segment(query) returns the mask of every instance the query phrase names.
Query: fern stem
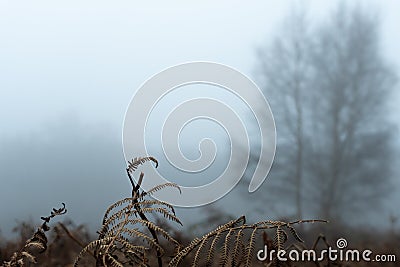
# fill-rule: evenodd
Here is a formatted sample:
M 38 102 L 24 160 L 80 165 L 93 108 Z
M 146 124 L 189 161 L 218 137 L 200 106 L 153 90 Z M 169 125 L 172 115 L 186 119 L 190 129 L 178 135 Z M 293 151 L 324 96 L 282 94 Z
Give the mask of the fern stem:
M 129 169 L 127 169 L 127 173 L 132 185 L 132 202 L 134 207 L 142 220 L 149 222 L 148 218 L 145 215 L 141 210 L 140 205 L 136 205 L 138 204 L 138 196 L 140 195 L 138 191 L 139 189 L 145 173 L 141 173 L 140 176 L 139 182 L 137 186 L 134 185 L 133 180 L 130 174 Z M 157 244 L 160 245 L 159 240 L 157 234 L 155 230 L 147 226 L 147 228 Z M 162 260 L 162 256 L 161 252 L 157 249 L 156 250 L 156 254 L 157 258 L 158 266 L 161 267 L 163 266 Z

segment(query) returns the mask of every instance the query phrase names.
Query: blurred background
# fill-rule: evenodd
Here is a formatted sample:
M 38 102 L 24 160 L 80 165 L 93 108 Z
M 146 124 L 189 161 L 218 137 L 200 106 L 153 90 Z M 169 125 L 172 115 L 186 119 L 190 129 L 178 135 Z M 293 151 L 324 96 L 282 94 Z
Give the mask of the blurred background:
M 319 218 L 331 221 L 322 231 L 346 235 L 352 243 L 350 229 L 361 229 L 369 232 L 399 233 L 400 180 L 398 171 L 400 144 L 397 138 L 400 124 L 398 78 L 400 62 L 400 37 L 398 33 L 400 2 L 387 0 L 343 1 L 256 1 L 246 4 L 241 1 L 162 2 L 148 1 L 144 3 L 125 1 L 74 1 L 62 2 L 46 1 L 22 2 L 0 0 L 0 226 L 2 238 L 14 238 L 13 228 L 21 221 L 35 221 L 62 202 L 67 203 L 68 219 L 86 225 L 94 233 L 99 226 L 102 214 L 108 205 L 130 194 L 130 185 L 125 175 L 125 161 L 122 149 L 122 125 L 126 109 L 137 88 L 151 76 L 170 66 L 189 61 L 213 61 L 231 66 L 253 79 L 265 94 L 275 116 L 277 131 L 277 148 L 275 160 L 268 178 L 258 191 L 251 194 L 247 193 L 248 181 L 244 180 L 229 194 L 213 204 L 198 208 L 178 209 L 178 215 L 184 223 L 183 230 L 189 234 L 198 234 L 220 222 L 245 214 L 250 221 L 265 219 L 298 219 Z M 245 179 L 251 176 L 259 155 L 259 144 L 256 137 L 251 143 L 252 152 Z M 208 123 L 197 127 L 195 139 L 221 129 Z M 249 131 L 253 137 L 258 135 L 250 114 L 232 99 L 244 118 L 249 118 Z M 197 156 L 197 144 L 186 140 L 184 148 L 189 158 Z M 226 164 L 224 156 L 220 156 L 213 171 L 219 173 Z M 221 155 L 226 155 L 225 140 L 216 136 Z

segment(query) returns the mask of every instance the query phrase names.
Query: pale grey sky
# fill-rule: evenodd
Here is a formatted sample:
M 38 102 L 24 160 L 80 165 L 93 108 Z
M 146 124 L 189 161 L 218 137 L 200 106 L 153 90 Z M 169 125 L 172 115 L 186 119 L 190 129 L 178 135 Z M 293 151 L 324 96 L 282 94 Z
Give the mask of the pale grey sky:
M 311 18 L 317 20 L 324 17 L 339 1 L 199 1 L 195 3 L 191 1 L 77 1 L 22 1 L 0 0 L 0 181 L 0 214 L 8 213 L 7 218 L 2 215 L 0 223 L 3 232 L 7 232 L 14 219 L 30 213 L 36 219 L 45 214 L 53 206 L 62 201 L 69 203 L 69 214 L 79 221 L 97 219 L 107 205 L 129 192 L 123 171 L 124 163 L 121 140 L 122 123 L 127 106 L 136 89 L 148 78 L 167 67 L 181 63 L 195 60 L 219 62 L 233 67 L 253 78 L 256 61 L 255 50 L 273 38 L 280 26 L 280 22 L 293 6 L 306 4 Z M 400 2 L 395 0 L 368 0 L 360 3 L 380 11 L 382 22 L 383 46 L 382 50 L 398 70 L 400 65 L 400 37 L 398 28 L 400 24 Z M 393 119 L 400 123 L 399 109 L 393 108 Z M 90 197 L 87 208 L 80 206 L 87 193 Z M 123 178 L 118 181 L 109 180 L 119 175 Z M 109 162 L 111 170 L 103 165 Z
M 249 3 L 238 1 L 202 1 L 198 3 L 178 1 L 171 1 L 167 3 L 150 1 L 145 3 L 126 1 L 66 1 L 62 2 L 46 1 L 8 1 L 0 0 L 0 70 L 2 74 L 0 85 L 1 95 L 0 104 L 1 122 L 0 134 L 9 133 L 38 127 L 42 123 L 57 118 L 59 114 L 75 112 L 85 120 L 110 122 L 116 125 L 121 124 L 126 107 L 134 91 L 149 77 L 167 67 L 183 62 L 195 60 L 208 60 L 227 64 L 251 76 L 255 65 L 254 49 L 269 40 L 275 32 L 283 16 L 289 11 L 292 4 L 307 3 L 311 18 L 322 17 L 339 1 L 256 1 Z M 398 68 L 400 61 L 398 49 L 400 38 L 398 33 L 400 2 L 387 1 L 360 1 L 365 5 L 371 5 L 380 9 L 383 25 L 383 37 L 384 51 Z

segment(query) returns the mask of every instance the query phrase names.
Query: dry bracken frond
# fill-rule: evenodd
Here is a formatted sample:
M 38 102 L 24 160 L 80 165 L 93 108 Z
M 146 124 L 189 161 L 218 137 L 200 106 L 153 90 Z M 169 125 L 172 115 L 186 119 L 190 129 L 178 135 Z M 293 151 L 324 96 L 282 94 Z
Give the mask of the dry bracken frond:
M 277 249 L 283 249 L 290 235 L 298 242 L 303 242 L 295 230 L 294 225 L 303 223 L 324 222 L 320 220 L 307 220 L 288 222 L 267 220 L 247 225 L 245 216 L 232 220 L 205 234 L 200 238 L 195 238 L 184 248 L 162 225 L 158 225 L 156 220 L 150 220 L 148 216 L 162 216 L 166 221 L 182 224 L 176 214 L 172 205 L 155 199 L 147 198 L 160 190 L 170 187 L 180 190 L 179 186 L 173 183 L 167 183 L 156 186 L 146 192 L 140 187 L 145 176 L 141 172 L 137 184 L 132 177 L 133 172 L 142 164 L 148 161 L 156 162 L 156 168 L 159 162 L 153 157 L 134 158 L 128 162 L 126 172 L 132 187 L 132 192 L 131 196 L 118 201 L 108 207 L 104 213 L 102 225 L 98 233 L 98 238 L 84 247 L 75 260 L 74 266 L 78 266 L 82 259 L 89 254 L 96 260 L 96 267 L 101 266 L 150 266 L 151 257 L 149 253 L 154 253 L 159 267 L 163 267 L 163 260 L 166 250 L 160 242 L 160 238 L 175 247 L 174 253 L 168 263 L 170 267 L 181 266 L 213 266 L 216 261 L 221 266 L 244 266 L 249 267 L 254 264 L 254 253 L 256 245 L 257 237 L 264 234 L 266 230 L 274 231 L 274 239 L 273 246 Z M 278 260 L 274 259 L 270 264 L 279 265 Z
M 98 238 L 85 245 L 74 237 L 63 224 L 60 224 L 70 237 L 83 248 L 75 259 L 74 266 L 84 265 L 88 267 L 88 261 L 82 260 L 90 255 L 93 259 L 96 267 L 107 267 L 140 266 L 145 267 L 154 266 L 154 260 L 157 260 L 158 267 L 163 267 L 163 258 L 166 262 L 168 258 L 167 252 L 172 250 L 169 245 L 173 245 L 175 249 L 168 263 L 170 267 L 180 266 L 214 266 L 216 262 L 221 266 L 241 266 L 250 267 L 255 263 L 254 254 L 256 246 L 257 237 L 262 236 L 265 243 L 277 250 L 284 250 L 290 238 L 295 241 L 290 247 L 300 247 L 298 242 L 303 242 L 293 225 L 298 224 L 320 222 L 327 222 L 323 220 L 304 220 L 289 222 L 266 220 L 247 225 L 245 215 L 223 224 L 199 238 L 194 238 L 187 246 L 183 246 L 168 232 L 168 228 L 158 218 L 163 217 L 165 221 L 172 222 L 182 225 L 171 204 L 148 197 L 159 191 L 169 187 L 181 190 L 178 185 L 171 183 L 157 185 L 146 192 L 140 187 L 145 175 L 141 173 L 136 183 L 132 176 L 141 164 L 150 161 L 154 162 L 158 166 L 157 160 L 152 157 L 140 157 L 128 162 L 126 172 L 132 187 L 132 195 L 114 203 L 107 208 L 104 214 L 101 227 L 98 232 Z M 47 250 L 48 241 L 45 232 L 51 228 L 47 225 L 53 217 L 67 213 L 63 202 L 63 207 L 52 210 L 49 216 L 41 218 L 44 222 L 20 250 L 14 253 L 9 261 L 2 263 L 4 267 L 26 266 L 36 262 L 35 253 L 41 253 Z M 275 256 L 266 262 L 267 266 L 280 266 L 279 260 Z M 273 240 L 269 239 L 266 234 L 267 230 L 275 232 Z
M 42 253 L 46 251 L 47 247 L 47 243 L 48 241 L 45 233 L 51 229 L 48 224 L 52 218 L 56 216 L 65 214 L 67 211 L 64 203 L 61 204 L 64 206 L 58 209 L 53 208 L 49 216 L 45 217 L 40 217 L 43 221 L 42 225 L 38 228 L 31 238 L 26 241 L 24 246 L 18 251 L 13 253 L 12 257 L 9 261 L 5 261 L 1 266 L 8 267 L 25 266 L 26 263 L 36 263 L 36 259 L 35 254 L 38 253 Z
M 272 221 L 264 221 L 252 224 L 246 224 L 244 215 L 236 220 L 233 220 L 202 236 L 204 237 L 194 239 L 189 245 L 181 250 L 169 263 L 170 267 L 178 266 L 182 263 L 184 258 L 194 252 L 194 258 L 191 266 L 211 266 L 215 253 L 218 248 L 218 241 L 223 237 L 223 241 L 219 248 L 220 251 L 219 266 L 252 266 L 253 254 L 257 235 L 268 229 L 275 230 L 275 247 L 279 249 L 284 249 L 284 245 L 288 238 L 287 230 L 298 242 L 303 242 L 292 225 L 303 223 L 327 222 L 323 220 L 305 220 L 292 222 Z M 207 256 L 205 262 L 200 262 L 202 252 Z M 205 245 L 209 242 L 211 242 L 210 246 Z
M 158 165 L 158 161 L 153 157 L 149 156 L 150 157 L 139 157 L 132 159 L 134 160 L 128 161 L 128 165 L 127 170 L 131 173 L 135 172 L 138 167 L 144 163 L 148 161 L 152 161 L 157 165 L 155 166 L 157 169 Z
M 141 193 L 140 198 L 142 198 L 148 195 L 151 195 L 155 193 L 156 192 L 168 187 L 172 187 L 177 189 L 181 194 L 181 190 L 180 188 L 177 184 L 171 183 L 163 183 L 165 184 L 158 185 L 154 187 L 148 191 L 146 192 L 142 192 L 142 195 Z
M 164 249 L 159 241 L 161 237 L 172 244 L 176 247 L 180 246 L 179 242 L 174 239 L 168 232 L 147 217 L 159 215 L 163 216 L 166 220 L 177 223 L 182 224 L 176 215 L 173 206 L 165 202 L 152 199 L 144 198 L 155 192 L 163 189 L 167 187 L 172 187 L 180 189 L 176 184 L 170 183 L 157 186 L 147 192 L 141 189 L 141 185 L 144 175 L 142 172 L 136 185 L 132 177 L 133 172 L 142 164 L 148 161 L 156 162 L 156 167 L 159 165 L 156 159 L 152 157 L 144 157 L 142 158 L 136 158 L 129 162 L 126 171 L 132 187 L 132 192 L 131 196 L 118 201 L 108 207 L 105 212 L 101 229 L 98 231 L 99 235 L 98 239 L 88 244 L 80 253 L 75 261 L 74 266 L 78 266 L 80 262 L 87 254 L 91 254 L 96 260 L 96 266 L 122 266 L 131 265 L 148 266 L 148 254 L 152 249 L 155 253 L 160 266 Z

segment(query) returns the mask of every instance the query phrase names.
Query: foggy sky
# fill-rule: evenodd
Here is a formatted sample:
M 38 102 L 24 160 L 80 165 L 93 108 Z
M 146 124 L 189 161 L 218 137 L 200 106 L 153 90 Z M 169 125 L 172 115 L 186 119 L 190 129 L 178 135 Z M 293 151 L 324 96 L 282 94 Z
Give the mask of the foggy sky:
M 169 66 L 194 60 L 213 61 L 229 65 L 252 77 L 256 61 L 255 49 L 272 39 L 281 21 L 297 1 L 256 1 L 251 4 L 240 1 L 204 1 L 200 3 L 174 2 L 148 2 L 70 1 L 66 2 L 42 1 L 22 2 L 0 0 L 0 220 L 0 228 L 6 236 L 16 219 L 24 219 L 30 216 L 36 221 L 62 202 L 67 202 L 68 216 L 79 222 L 90 222 L 96 224 L 107 205 L 129 194 L 129 185 L 124 174 L 125 163 L 122 151 L 122 123 L 127 106 L 136 89 L 148 78 Z M 375 8 L 379 7 L 382 22 L 383 52 L 398 71 L 400 64 L 400 37 L 398 33 L 400 3 L 396 1 L 372 1 L 360 1 Z M 339 1 L 314 1 L 307 1 L 311 18 L 316 19 L 323 17 Z M 400 98 L 400 94 L 393 100 L 391 116 L 400 125 L 399 110 L 394 107 Z M 219 203 L 228 203 L 244 194 L 244 190 L 239 189 Z M 246 212 L 247 206 L 227 208 L 238 216 Z M 255 199 L 257 195 L 253 195 L 248 199 Z M 194 211 L 182 210 L 189 214 Z

